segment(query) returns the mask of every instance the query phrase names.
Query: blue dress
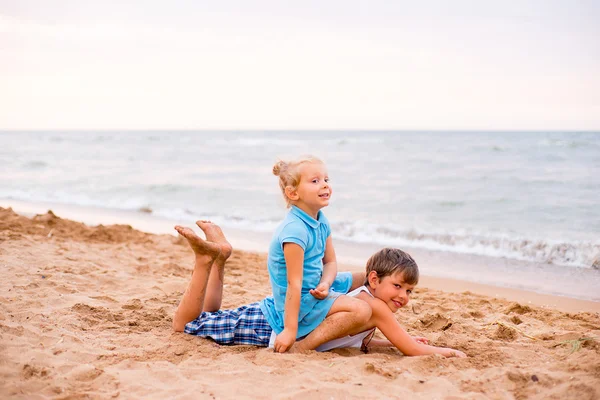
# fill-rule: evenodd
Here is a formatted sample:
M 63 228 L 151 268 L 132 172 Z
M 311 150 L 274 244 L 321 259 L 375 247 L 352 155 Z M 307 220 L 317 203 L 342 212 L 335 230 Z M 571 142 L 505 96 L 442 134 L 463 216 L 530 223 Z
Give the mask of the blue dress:
M 293 206 L 290 211 L 274 233 L 269 249 L 268 262 L 268 268 L 273 295 L 260 302 L 260 307 L 269 324 L 278 335 L 284 328 L 284 312 L 287 287 L 287 271 L 283 249 L 283 243 L 294 243 L 299 245 L 304 251 L 303 279 L 302 284 L 297 338 L 305 336 L 317 327 L 325 318 L 337 297 L 348 292 L 352 284 L 352 274 L 348 272 L 339 273 L 330 288 L 328 297 L 319 301 L 308 292 L 319 284 L 323 271 L 323 260 L 327 239 L 331 233 L 329 223 L 324 214 L 320 211 L 315 219 L 297 207 Z

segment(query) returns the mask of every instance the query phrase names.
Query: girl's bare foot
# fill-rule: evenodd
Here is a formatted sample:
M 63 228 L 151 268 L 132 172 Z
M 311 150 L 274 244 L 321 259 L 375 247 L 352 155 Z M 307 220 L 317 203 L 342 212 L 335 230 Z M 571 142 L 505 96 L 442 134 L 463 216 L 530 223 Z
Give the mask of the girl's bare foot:
M 192 249 L 196 255 L 205 255 L 215 259 L 220 255 L 221 251 L 221 246 L 217 243 L 210 241 L 204 240 L 197 235 L 191 228 L 183 227 L 178 225 L 174 228 L 180 235 L 187 239 Z
M 220 249 L 220 253 L 219 258 L 224 262 L 231 255 L 232 251 L 232 247 L 225 237 L 220 227 L 210 221 L 202 220 L 198 220 L 196 223 L 202 230 L 205 233 L 207 241 L 212 242 L 218 245 Z

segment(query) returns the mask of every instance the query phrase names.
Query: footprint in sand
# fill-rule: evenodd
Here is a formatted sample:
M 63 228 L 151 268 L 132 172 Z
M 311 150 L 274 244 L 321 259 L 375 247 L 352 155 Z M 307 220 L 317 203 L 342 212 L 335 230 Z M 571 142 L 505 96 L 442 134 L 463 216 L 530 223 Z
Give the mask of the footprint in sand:
M 429 314 L 419 320 L 423 325 L 424 328 L 435 331 L 444 330 L 444 331 L 450 328 L 453 323 L 447 318 L 438 313 L 436 314 Z

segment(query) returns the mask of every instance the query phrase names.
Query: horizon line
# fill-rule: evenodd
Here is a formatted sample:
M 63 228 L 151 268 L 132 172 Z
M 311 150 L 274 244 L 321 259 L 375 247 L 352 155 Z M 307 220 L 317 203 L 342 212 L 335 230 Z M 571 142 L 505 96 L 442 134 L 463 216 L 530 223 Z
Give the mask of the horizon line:
M 342 131 L 355 132 L 508 132 L 522 132 L 569 133 L 600 133 L 600 128 L 590 129 L 584 129 L 568 128 L 564 129 L 550 128 L 512 128 L 508 129 L 482 128 L 391 128 L 69 128 L 65 129 L 57 128 L 19 128 L 15 129 L 9 128 L 0 128 L 0 133 L 13 132 L 123 132 L 166 132 L 170 131 L 183 132 L 276 132 L 284 131 L 287 132 L 338 132 Z

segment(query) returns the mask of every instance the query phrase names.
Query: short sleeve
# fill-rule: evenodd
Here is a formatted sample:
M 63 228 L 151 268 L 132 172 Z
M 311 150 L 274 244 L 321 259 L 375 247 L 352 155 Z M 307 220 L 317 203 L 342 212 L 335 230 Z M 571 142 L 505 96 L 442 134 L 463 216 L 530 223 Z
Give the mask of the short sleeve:
M 292 221 L 284 226 L 279 235 L 278 240 L 283 249 L 283 243 L 293 243 L 298 244 L 304 251 L 308 247 L 309 235 L 307 230 L 305 224 L 300 221 Z
M 326 215 L 322 214 L 320 220 L 321 224 L 323 224 L 325 228 L 325 237 L 328 238 L 331 234 L 331 230 L 330 225 L 328 219 L 324 216 Z

